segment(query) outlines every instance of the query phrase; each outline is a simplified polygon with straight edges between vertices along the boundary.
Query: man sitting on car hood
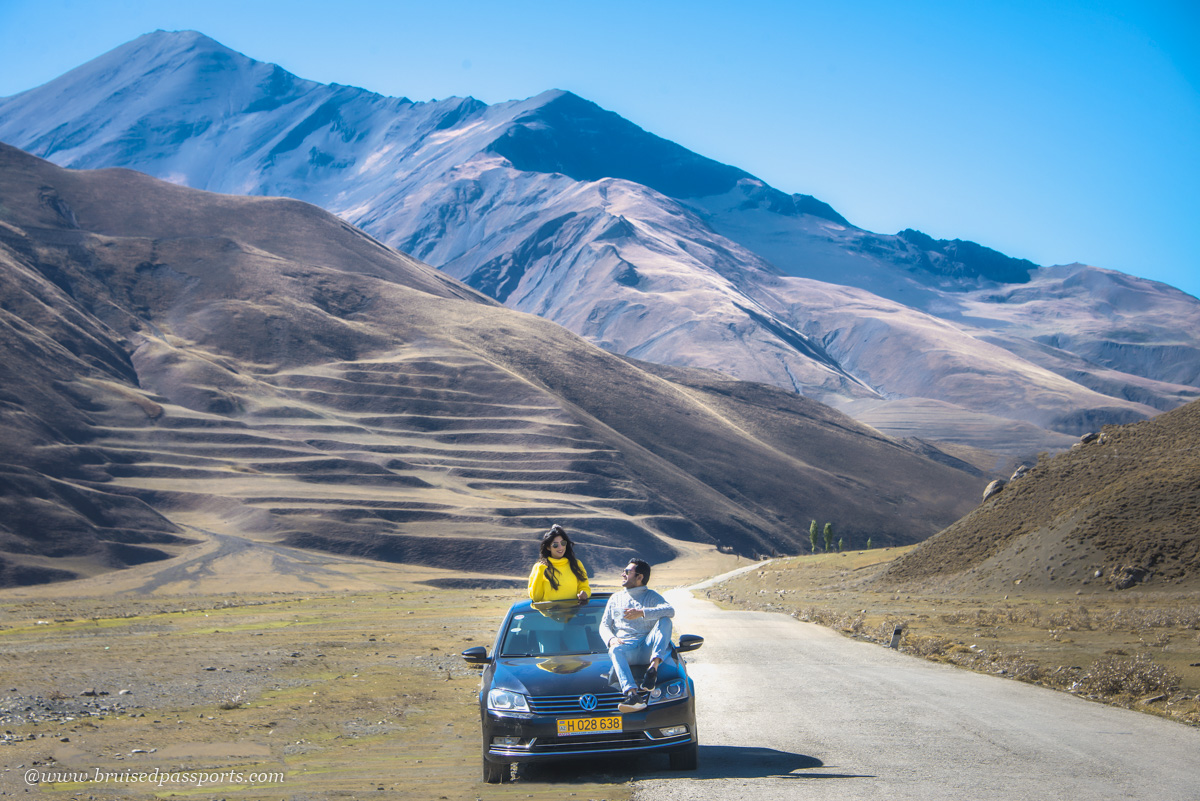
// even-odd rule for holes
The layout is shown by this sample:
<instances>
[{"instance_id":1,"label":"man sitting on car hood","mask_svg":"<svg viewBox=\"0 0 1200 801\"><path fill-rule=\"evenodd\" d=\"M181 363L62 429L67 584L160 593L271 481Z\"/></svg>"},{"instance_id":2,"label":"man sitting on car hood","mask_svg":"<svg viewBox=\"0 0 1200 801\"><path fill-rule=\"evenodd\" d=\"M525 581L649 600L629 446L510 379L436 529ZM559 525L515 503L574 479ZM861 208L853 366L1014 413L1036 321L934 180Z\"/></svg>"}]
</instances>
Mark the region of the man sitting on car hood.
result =
<instances>
[{"instance_id":1,"label":"man sitting on car hood","mask_svg":"<svg viewBox=\"0 0 1200 801\"><path fill-rule=\"evenodd\" d=\"M645 694L654 688L659 664L671 661L670 649L674 608L659 594L647 587L651 570L648 562L633 558L623 572L622 589L609 597L599 629L607 645L624 699L617 709L622 712L634 712L646 707ZM640 689L630 668L631 664L648 664Z\"/></svg>"}]
</instances>

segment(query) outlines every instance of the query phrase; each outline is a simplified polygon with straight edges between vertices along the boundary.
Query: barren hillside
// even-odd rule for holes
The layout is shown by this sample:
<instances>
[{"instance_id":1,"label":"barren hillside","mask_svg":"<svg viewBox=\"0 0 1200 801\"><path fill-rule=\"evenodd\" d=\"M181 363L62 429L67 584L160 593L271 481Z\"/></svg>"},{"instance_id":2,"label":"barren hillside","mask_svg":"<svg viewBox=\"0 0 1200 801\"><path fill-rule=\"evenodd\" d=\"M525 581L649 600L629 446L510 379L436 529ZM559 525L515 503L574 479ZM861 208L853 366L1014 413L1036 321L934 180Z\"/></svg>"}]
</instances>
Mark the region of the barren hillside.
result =
<instances>
[{"instance_id":1,"label":"barren hillside","mask_svg":"<svg viewBox=\"0 0 1200 801\"><path fill-rule=\"evenodd\" d=\"M959 584L997 589L1018 584L1063 588L1078 585L1125 587L1136 585L1194 584L1200 580L1200 402L1194 402L1148 421L1122 426L1106 426L1101 435L1053 458L1043 457L1028 473L1017 478L971 513L896 562L883 577L886 582L926 582L950 579Z\"/></svg>"},{"instance_id":2,"label":"barren hillside","mask_svg":"<svg viewBox=\"0 0 1200 801\"><path fill-rule=\"evenodd\" d=\"M705 391L601 350L547 321L510 310L311 206L291 200L222 196L186 189L125 170L69 171L0 145L0 401L0 582L17 585L62 579L168 557L189 545L189 528L282 544L483 573L522 573L533 558L535 533L557 520L577 534L593 570L619 563L635 552L660 563L673 555L672 539L717 544L741 553L796 552L813 516L883 542L916 542L962 514L984 480L977 473L922 446L899 443L814 402L767 386ZM712 388L738 385L712 377Z\"/></svg>"}]
</instances>

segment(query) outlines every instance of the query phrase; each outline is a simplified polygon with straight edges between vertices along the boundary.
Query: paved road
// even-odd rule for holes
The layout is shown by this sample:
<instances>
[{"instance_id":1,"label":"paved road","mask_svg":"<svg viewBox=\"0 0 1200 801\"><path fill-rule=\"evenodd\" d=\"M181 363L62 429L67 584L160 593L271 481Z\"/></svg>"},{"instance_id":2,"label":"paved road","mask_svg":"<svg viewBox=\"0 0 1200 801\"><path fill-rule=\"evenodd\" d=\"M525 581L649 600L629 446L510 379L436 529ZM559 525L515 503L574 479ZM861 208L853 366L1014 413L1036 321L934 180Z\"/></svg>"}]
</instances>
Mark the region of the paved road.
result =
<instances>
[{"instance_id":1,"label":"paved road","mask_svg":"<svg viewBox=\"0 0 1200 801\"><path fill-rule=\"evenodd\" d=\"M1200 800L1200 730L1013 681L931 663L874 645L852 640L780 614L724 611L682 589L667 594L677 609L676 632L705 635L707 643L688 659L699 693L700 770L690 776L658 770L636 782L637 801L828 799L930 799L1022 801L1121 799Z\"/></svg>"}]
</instances>

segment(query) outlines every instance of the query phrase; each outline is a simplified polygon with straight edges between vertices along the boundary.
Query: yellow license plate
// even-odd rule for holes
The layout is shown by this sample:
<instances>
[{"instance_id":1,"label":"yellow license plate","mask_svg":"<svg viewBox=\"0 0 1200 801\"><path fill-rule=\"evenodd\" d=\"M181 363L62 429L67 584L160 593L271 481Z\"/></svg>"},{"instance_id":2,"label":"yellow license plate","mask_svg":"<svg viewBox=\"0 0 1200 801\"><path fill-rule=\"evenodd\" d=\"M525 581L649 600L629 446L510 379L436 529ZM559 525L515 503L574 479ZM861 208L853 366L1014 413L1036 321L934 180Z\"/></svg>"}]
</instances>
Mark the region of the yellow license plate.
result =
<instances>
[{"instance_id":1,"label":"yellow license plate","mask_svg":"<svg viewBox=\"0 0 1200 801\"><path fill-rule=\"evenodd\" d=\"M618 717L592 717L557 719L557 735L562 736L579 735L605 732L622 731L622 718Z\"/></svg>"}]
</instances>

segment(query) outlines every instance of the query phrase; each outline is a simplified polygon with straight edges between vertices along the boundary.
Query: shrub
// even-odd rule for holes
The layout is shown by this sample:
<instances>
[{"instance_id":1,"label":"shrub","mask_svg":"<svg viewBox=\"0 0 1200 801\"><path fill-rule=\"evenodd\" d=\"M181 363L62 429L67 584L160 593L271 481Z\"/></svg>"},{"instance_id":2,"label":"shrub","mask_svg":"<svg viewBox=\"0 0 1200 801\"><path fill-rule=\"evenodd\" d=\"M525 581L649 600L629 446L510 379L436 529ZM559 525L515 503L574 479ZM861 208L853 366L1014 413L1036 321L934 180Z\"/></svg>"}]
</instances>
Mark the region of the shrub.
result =
<instances>
[{"instance_id":1,"label":"shrub","mask_svg":"<svg viewBox=\"0 0 1200 801\"><path fill-rule=\"evenodd\" d=\"M1140 629L1161 628L1200 629L1200 608L1192 606L1174 609L1150 608L1125 609L1110 612L1097 616L1096 625L1108 631L1117 631L1121 630L1136 631Z\"/></svg>"},{"instance_id":2,"label":"shrub","mask_svg":"<svg viewBox=\"0 0 1200 801\"><path fill-rule=\"evenodd\" d=\"M1095 629L1095 623L1088 609L1082 605L1074 609L1070 609L1050 615L1047 622L1048 627L1070 631L1089 630Z\"/></svg>"},{"instance_id":3,"label":"shrub","mask_svg":"<svg viewBox=\"0 0 1200 801\"><path fill-rule=\"evenodd\" d=\"M1178 687L1181 678L1165 667L1154 663L1148 655L1140 654L1130 658L1109 656L1096 660L1080 678L1074 688L1083 693L1098 695L1142 695L1155 692L1168 692Z\"/></svg>"},{"instance_id":4,"label":"shrub","mask_svg":"<svg viewBox=\"0 0 1200 801\"><path fill-rule=\"evenodd\" d=\"M956 644L950 639L934 636L917 636L908 638L906 642L908 651L922 657L927 658L945 656Z\"/></svg>"},{"instance_id":5,"label":"shrub","mask_svg":"<svg viewBox=\"0 0 1200 801\"><path fill-rule=\"evenodd\" d=\"M1021 653L1001 655L994 662L1004 674L1021 681L1032 683L1040 683L1049 677L1050 671L1038 663L1027 658Z\"/></svg>"},{"instance_id":6,"label":"shrub","mask_svg":"<svg viewBox=\"0 0 1200 801\"><path fill-rule=\"evenodd\" d=\"M1034 627L1040 626L1041 622L1041 613L1038 608L1031 606L1025 606L1023 607L1018 607L1007 610L1005 614L1008 623L1015 625L1026 625Z\"/></svg>"}]
</instances>

